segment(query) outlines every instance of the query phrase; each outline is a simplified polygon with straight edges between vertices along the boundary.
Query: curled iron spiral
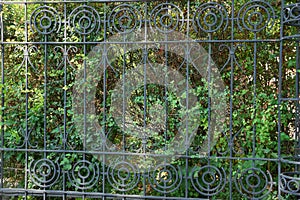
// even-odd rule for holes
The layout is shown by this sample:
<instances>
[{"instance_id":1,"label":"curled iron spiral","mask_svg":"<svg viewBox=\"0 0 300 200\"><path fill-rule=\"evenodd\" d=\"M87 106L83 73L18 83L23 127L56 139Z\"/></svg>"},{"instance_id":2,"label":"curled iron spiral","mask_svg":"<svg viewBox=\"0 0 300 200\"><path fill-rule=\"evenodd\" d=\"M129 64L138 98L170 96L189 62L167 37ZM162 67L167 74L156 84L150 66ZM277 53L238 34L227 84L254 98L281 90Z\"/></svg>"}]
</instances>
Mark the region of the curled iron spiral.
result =
<instances>
[{"instance_id":1,"label":"curled iron spiral","mask_svg":"<svg viewBox=\"0 0 300 200\"><path fill-rule=\"evenodd\" d=\"M109 17L109 27L111 27L113 32L114 31L115 31L122 34L129 33L138 29L141 28L141 22L140 17L141 19L141 14L137 9L130 5L126 4L122 4L114 8L111 13Z\"/></svg>"},{"instance_id":2,"label":"curled iron spiral","mask_svg":"<svg viewBox=\"0 0 300 200\"><path fill-rule=\"evenodd\" d=\"M151 186L153 189L159 192L167 194L172 192L178 189L182 182L182 174L180 169L170 164L164 163L166 164L160 164L155 167L153 171L149 172L148 178Z\"/></svg>"},{"instance_id":3,"label":"curled iron spiral","mask_svg":"<svg viewBox=\"0 0 300 200\"><path fill-rule=\"evenodd\" d=\"M182 10L177 6L173 4L169 3L162 3L164 4L160 4L154 8L150 14L150 18L151 22L150 21L151 28L163 33L170 33L176 30L180 30L182 27L184 23L184 18Z\"/></svg>"},{"instance_id":4,"label":"curled iron spiral","mask_svg":"<svg viewBox=\"0 0 300 200\"><path fill-rule=\"evenodd\" d=\"M99 173L99 168L97 164L94 164L86 160L80 160L74 164L71 170L71 171L68 172L68 178L72 185L79 189L87 189L91 188L98 182L100 174Z\"/></svg>"},{"instance_id":5,"label":"curled iron spiral","mask_svg":"<svg viewBox=\"0 0 300 200\"><path fill-rule=\"evenodd\" d=\"M241 8L238 13L238 25L241 30L244 28L248 30L256 33L262 31L263 29L270 28L274 25L275 13L274 9L268 2L255 0L244 4Z\"/></svg>"},{"instance_id":6,"label":"curled iron spiral","mask_svg":"<svg viewBox=\"0 0 300 200\"><path fill-rule=\"evenodd\" d=\"M284 24L292 26L300 26L300 3L296 3L298 4L293 4L289 5L284 8L283 17L284 20L283 21Z\"/></svg>"},{"instance_id":7,"label":"curled iron spiral","mask_svg":"<svg viewBox=\"0 0 300 200\"><path fill-rule=\"evenodd\" d=\"M300 195L300 172L283 172L285 173L281 173L280 178L280 189L285 193L291 194L295 194Z\"/></svg>"},{"instance_id":8,"label":"curled iron spiral","mask_svg":"<svg viewBox=\"0 0 300 200\"><path fill-rule=\"evenodd\" d=\"M61 26L61 18L58 13L53 7L45 6L41 6L36 9L33 12L30 18L30 22L31 28L32 30L36 30L39 33L45 35L53 33L59 31Z\"/></svg>"},{"instance_id":9,"label":"curled iron spiral","mask_svg":"<svg viewBox=\"0 0 300 200\"><path fill-rule=\"evenodd\" d=\"M198 7L194 15L193 25L195 30L198 31L198 28L199 29L207 33L210 33L215 32L221 29L224 30L227 28L228 24L228 15L226 10L225 7L220 4L213 2L209 2L211 3L205 3Z\"/></svg>"},{"instance_id":10,"label":"curled iron spiral","mask_svg":"<svg viewBox=\"0 0 300 200\"><path fill-rule=\"evenodd\" d=\"M210 165L206 165L199 168L200 169L194 168L192 171L192 177L191 181L193 186L196 191L204 195L208 196L212 196L217 194L221 191L222 191L226 184L226 174L224 169L221 169L221 170L214 166Z\"/></svg>"},{"instance_id":11,"label":"curled iron spiral","mask_svg":"<svg viewBox=\"0 0 300 200\"><path fill-rule=\"evenodd\" d=\"M99 14L93 7L85 5L75 8L71 13L69 19L69 25L78 33L83 35L87 35L93 33L97 33L100 29L100 25L101 23Z\"/></svg>"},{"instance_id":12,"label":"curled iron spiral","mask_svg":"<svg viewBox=\"0 0 300 200\"><path fill-rule=\"evenodd\" d=\"M120 161L111 164L108 169L108 181L112 187L119 191L123 191L123 192L131 190L135 187L136 187L139 182L140 178L139 170L135 166L128 162L124 161Z\"/></svg>"},{"instance_id":13,"label":"curled iron spiral","mask_svg":"<svg viewBox=\"0 0 300 200\"><path fill-rule=\"evenodd\" d=\"M45 188L49 187L55 184L58 180L60 176L60 169L59 165L48 159L47 159L43 158L45 159L35 160L30 163L29 170L30 179L38 186L44 188Z\"/></svg>"},{"instance_id":14,"label":"curled iron spiral","mask_svg":"<svg viewBox=\"0 0 300 200\"><path fill-rule=\"evenodd\" d=\"M273 185L272 177L270 173L267 171L267 173L258 168L253 167L251 168L245 169L241 171L238 171L235 176L235 180L236 187L240 193L241 194L246 197L249 198L261 199L265 197L269 194L272 189Z\"/></svg>"}]
</instances>

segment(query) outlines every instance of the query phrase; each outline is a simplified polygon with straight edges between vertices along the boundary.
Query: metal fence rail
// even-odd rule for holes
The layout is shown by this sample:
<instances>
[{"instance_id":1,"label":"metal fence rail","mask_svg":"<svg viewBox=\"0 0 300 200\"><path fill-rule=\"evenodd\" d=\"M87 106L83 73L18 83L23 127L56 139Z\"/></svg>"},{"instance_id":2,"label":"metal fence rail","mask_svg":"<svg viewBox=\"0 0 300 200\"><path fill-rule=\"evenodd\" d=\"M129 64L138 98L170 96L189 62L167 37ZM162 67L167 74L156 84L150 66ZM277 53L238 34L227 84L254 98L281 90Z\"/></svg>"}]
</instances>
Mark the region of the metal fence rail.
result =
<instances>
[{"instance_id":1,"label":"metal fence rail","mask_svg":"<svg viewBox=\"0 0 300 200\"><path fill-rule=\"evenodd\" d=\"M1 0L1 82L2 98L1 121L1 183L0 187L1 199L11 198L26 199L182 199L296 199L300 195L299 162L298 152L299 146L299 36L300 4L276 1L174 1L101 0L87 1L78 0L46 1L27 0L23 1Z\"/></svg>"}]
</instances>

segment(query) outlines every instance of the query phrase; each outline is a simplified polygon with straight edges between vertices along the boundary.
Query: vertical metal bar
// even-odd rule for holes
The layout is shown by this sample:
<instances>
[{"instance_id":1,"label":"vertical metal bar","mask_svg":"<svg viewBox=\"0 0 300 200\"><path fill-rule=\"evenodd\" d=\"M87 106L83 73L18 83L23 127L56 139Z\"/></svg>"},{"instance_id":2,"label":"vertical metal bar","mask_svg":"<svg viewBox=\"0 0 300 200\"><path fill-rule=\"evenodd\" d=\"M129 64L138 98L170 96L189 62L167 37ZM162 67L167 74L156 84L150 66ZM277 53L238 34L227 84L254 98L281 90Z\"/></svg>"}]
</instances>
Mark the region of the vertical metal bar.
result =
<instances>
[{"instance_id":1,"label":"vertical metal bar","mask_svg":"<svg viewBox=\"0 0 300 200\"><path fill-rule=\"evenodd\" d=\"M146 85L147 79L147 59L148 61L147 54L147 45L145 44L143 51L143 65L144 81L144 88L143 86L144 94L143 92L144 100L144 110L143 117L144 123L143 121L144 130L146 130L147 122L146 123L147 113L147 83ZM146 152L146 144L143 144L143 150L145 154ZM147 30L145 30L145 41L147 41ZM144 194L146 191L144 187L144 189ZM144 137L143 140L145 140Z\"/></svg>"},{"instance_id":2,"label":"vertical metal bar","mask_svg":"<svg viewBox=\"0 0 300 200\"><path fill-rule=\"evenodd\" d=\"M167 136L168 132L168 75L167 73L165 74L164 83L164 94L166 107L165 112L165 122L164 139L164 145L165 143L164 149L166 153L167 150L167 144L168 138L167 140L168 134ZM163 44L165 45L164 49L165 53L165 63L164 63L166 68L166 72L167 72L169 71L168 54L169 54L168 43ZM167 158L164 158L164 171L166 171L166 164L170 164L168 163L167 162ZM165 41L170 41L168 40L168 36L166 33L165 35ZM167 190L165 189L167 185L166 186L166 182L164 182L164 188L165 192ZM164 197L166 197L166 193L164 193ZM169 2L168 0L167 3Z\"/></svg>"},{"instance_id":3,"label":"vertical metal bar","mask_svg":"<svg viewBox=\"0 0 300 200\"><path fill-rule=\"evenodd\" d=\"M145 32L144 31L145 36L144 36L145 41L147 41L147 36L148 26L147 22L148 8L148 2L145 2L144 5L144 24L145 22L144 26ZM143 173L143 195L145 196L147 195L146 184L146 169ZM143 153L146 154L146 145L147 144L143 143ZM144 48L147 48L146 44ZM146 156L145 159L147 159ZM144 138L143 139L144 141Z\"/></svg>"},{"instance_id":4,"label":"vertical metal bar","mask_svg":"<svg viewBox=\"0 0 300 200\"><path fill-rule=\"evenodd\" d=\"M103 136L100 137L106 137L106 111L107 113L106 100L107 96L106 95L107 91L106 87L107 77L106 65L108 64L106 63L107 55L106 43L107 37L107 14L106 10L108 10L108 8L107 3L104 3L104 41L103 60L103 67L104 65L103 74L103 122L102 120L103 128L102 126L103 132ZM103 162L102 171L103 179L102 188L102 192L105 193L106 177L105 179L106 173L105 167L106 163L106 154L103 154ZM102 147L102 151L105 152L106 148L106 144L103 144ZM102 200L106 199L104 198L106 197L102 196Z\"/></svg>"},{"instance_id":5,"label":"vertical metal bar","mask_svg":"<svg viewBox=\"0 0 300 200\"><path fill-rule=\"evenodd\" d=\"M86 142L87 138L86 140L87 134L86 136L87 132L86 130L87 128L87 118L86 114L87 116L86 105L86 95L87 89L86 91L86 86L84 86L84 127L83 131L84 133L83 150L86 151ZM86 57L87 48L86 45L86 37L87 36L83 35L83 44L84 58ZM84 59L83 64L84 66L84 83L86 83L87 74L86 73L86 59ZM85 161L85 154L83 154L83 158Z\"/></svg>"},{"instance_id":6,"label":"vertical metal bar","mask_svg":"<svg viewBox=\"0 0 300 200\"><path fill-rule=\"evenodd\" d=\"M28 141L29 137L28 135L29 131L28 124L28 97L28 92L26 92L26 105L25 118L26 122L25 135L24 140L25 138L25 146L26 150L25 155L25 190L29 189L28 188L28 163ZM26 81L26 91L28 91L28 63L29 55L28 48L28 44L26 44L25 55L25 61L26 75L25 73ZM28 18L27 14L27 0L26 1L24 4L25 20L25 41L28 42L28 26L27 22ZM25 191L25 200L27 199L27 191Z\"/></svg>"},{"instance_id":7,"label":"vertical metal bar","mask_svg":"<svg viewBox=\"0 0 300 200\"><path fill-rule=\"evenodd\" d=\"M281 2L281 10L280 29L280 43L279 62L279 67L278 94L278 138L277 136L278 140L278 198L281 199L280 179L281 171L281 138L280 140L281 134L281 109L282 89L282 79L283 55L283 36L284 38L283 28L284 10L285 1L283 0Z\"/></svg>"},{"instance_id":8,"label":"vertical metal bar","mask_svg":"<svg viewBox=\"0 0 300 200\"><path fill-rule=\"evenodd\" d=\"M146 130L147 123L146 119L147 121L147 62L148 58L147 51L147 45L145 44L143 51L143 67L144 83L143 90L144 102L143 100L144 105L143 118L143 122L144 130ZM147 41L147 33L145 29L145 41ZM144 152L146 148L144 146Z\"/></svg>"},{"instance_id":9,"label":"vertical metal bar","mask_svg":"<svg viewBox=\"0 0 300 200\"><path fill-rule=\"evenodd\" d=\"M123 39L124 44L123 45L123 60L122 79L122 90L123 88L122 95L122 139L123 145L122 149L123 153L126 152L126 146L125 129L125 122L126 124L125 117L126 107L125 105L127 100L126 99L126 79L126 52L127 54L126 46L125 41L126 43L126 34L124 34ZM125 154L123 157L124 161L126 158Z\"/></svg>"},{"instance_id":10,"label":"vertical metal bar","mask_svg":"<svg viewBox=\"0 0 300 200\"><path fill-rule=\"evenodd\" d=\"M234 48L234 43L231 42L230 51L230 64L231 68L230 75L230 123L229 127L230 135L230 141L229 145L230 149L230 158L234 157L233 156L233 112L233 107L234 79L234 53L232 53ZM235 22L234 24L235 19L234 12L235 12L234 5L235 0L232 0L231 13L231 40L234 40L234 28ZM230 159L229 178L229 188L230 200L232 199L232 191L233 193L232 183L233 177L232 179L233 173L233 163L232 159Z\"/></svg>"},{"instance_id":11,"label":"vertical metal bar","mask_svg":"<svg viewBox=\"0 0 300 200\"><path fill-rule=\"evenodd\" d=\"M1 93L1 111L2 109L1 116L1 148L4 148L4 127L5 119L4 121L5 113L5 99L4 90L5 78L4 71L5 73L4 64L4 53L5 51L3 41L4 43L4 34L3 11L3 7L2 0L0 0L0 20L1 36L1 82L2 86ZM4 171L3 166L4 168L4 152L2 149L1 154L1 169L0 173L1 179L1 184L0 188L3 189L4 184L3 186ZM2 195L1 193L0 198L2 200Z\"/></svg>"},{"instance_id":12,"label":"vertical metal bar","mask_svg":"<svg viewBox=\"0 0 300 200\"><path fill-rule=\"evenodd\" d=\"M47 81L48 83L47 76L47 64L48 60L47 56L48 46L47 41L48 43L48 37L46 34L44 37L45 42L44 47L44 159L47 159L47 151L46 153L47 147L47 94ZM43 199L46 200L46 188L44 187ZM45 182L47 181L45 180L44 180Z\"/></svg>"},{"instance_id":13,"label":"vertical metal bar","mask_svg":"<svg viewBox=\"0 0 300 200\"><path fill-rule=\"evenodd\" d=\"M208 91L207 89L208 95L207 100L209 101L207 102L208 108L207 112L208 116L208 130L207 134L208 138L208 148L207 153L208 161L208 165L210 165L210 159L211 153L210 155L211 145L211 110L211 78L212 62L211 58L212 54L212 45L213 44L209 43L208 62L208 73L207 77L208 87ZM213 39L212 38L212 33L209 33L209 40ZM208 185L208 190L210 190L210 185ZM210 167L209 170L208 168L209 172L210 172ZM209 192L208 193L209 195Z\"/></svg>"},{"instance_id":14,"label":"vertical metal bar","mask_svg":"<svg viewBox=\"0 0 300 200\"><path fill-rule=\"evenodd\" d=\"M67 62L68 56L67 47L68 46L64 45L63 55L64 61L64 88L66 88L66 89L63 90L64 106L64 112L63 121L64 119L63 126L63 139L62 141L63 145L63 149L65 152L66 148L67 138ZM66 43L67 39L67 7L66 0L64 0L64 5L63 3L64 9L64 40ZM63 172L63 191L66 191L66 174L67 173ZM63 200L66 200L66 193L64 193L63 196ZM66 153L64 152L64 158L66 155Z\"/></svg>"},{"instance_id":15,"label":"vertical metal bar","mask_svg":"<svg viewBox=\"0 0 300 200\"><path fill-rule=\"evenodd\" d=\"M84 89L84 134L83 151L84 151L83 156L83 160L85 161L86 159L86 154L87 148L86 150L87 134L87 109L86 105L87 97L87 89L85 83ZM84 59L83 63L84 65L84 84L85 82L86 83L87 77L87 65L86 61L87 51L87 45L86 36L85 34L83 35L83 41ZM85 193L83 193L82 198L82 200L86 199L85 198ZM84 28L84 33L86 31ZM86 5L86 3L83 4ZM82 191L85 192L85 190ZM84 164L85 167L85 162Z\"/></svg>"},{"instance_id":16,"label":"vertical metal bar","mask_svg":"<svg viewBox=\"0 0 300 200\"><path fill-rule=\"evenodd\" d=\"M299 128L300 124L300 117L299 119L300 111L300 107L299 100L297 100L296 103L295 129L295 138L297 145L296 143L295 155L296 161L298 161L299 163L300 157L300 132ZM299 39L296 39L296 84L295 82L296 93L295 98L299 98L299 81L300 63L300 57L299 53L300 53L299 41L300 43ZM298 171L300 170L300 166L298 165L295 166L297 172ZM298 34L300 33L300 29L298 26L297 29ZM300 4L300 0L296 1Z\"/></svg>"},{"instance_id":17,"label":"vertical metal bar","mask_svg":"<svg viewBox=\"0 0 300 200\"><path fill-rule=\"evenodd\" d=\"M252 149L253 147L252 153L252 157L255 158L256 152L256 122L255 117L256 119L256 111L257 107L256 102L257 95L256 88L257 82L256 84L257 72L257 42L254 42L254 61L253 82L253 107L254 111L253 116L253 140ZM254 40L258 39L257 38L257 34L255 32L254 34ZM255 166L255 160L253 160L252 165L253 169Z\"/></svg>"},{"instance_id":18,"label":"vertical metal bar","mask_svg":"<svg viewBox=\"0 0 300 200\"><path fill-rule=\"evenodd\" d=\"M186 156L185 161L185 198L188 198L189 194L188 192L189 184L188 180L189 176L189 160L188 155L189 157L189 151L187 147L185 152ZM188 53L189 51L190 46L188 42L186 45L185 56L187 58L186 62L187 72L186 76L187 78L187 90L189 87L188 79L189 77L189 66L190 62ZM186 37L188 40L190 32L189 28L190 24L190 0L188 0L187 5L187 28ZM189 136L187 127L186 128L187 132L186 133L185 141L185 145L189 144L190 146ZM187 93L187 98L186 96L187 104L187 109L188 107L188 90ZM185 125L188 126L188 123ZM188 122L188 120L186 121Z\"/></svg>"},{"instance_id":19,"label":"vertical metal bar","mask_svg":"<svg viewBox=\"0 0 300 200\"><path fill-rule=\"evenodd\" d=\"M297 100L296 103L295 124L295 139L297 143L296 146L295 152L295 156L297 160L298 161L299 161L300 147L299 129L299 117L300 107L299 100ZM300 53L299 40L296 40L296 76L295 89L296 89L295 93L295 97L296 99L299 98L299 75L300 65L299 67L300 62L300 58L299 53ZM296 170L299 171L299 165L296 165ZM300 31L300 30L297 26L298 32Z\"/></svg>"},{"instance_id":20,"label":"vertical metal bar","mask_svg":"<svg viewBox=\"0 0 300 200\"><path fill-rule=\"evenodd\" d=\"M47 35L44 36L45 41L44 48L44 156L45 160L47 155L46 153L47 145L47 113L47 60L48 62L47 55L47 46L48 48L47 41Z\"/></svg>"},{"instance_id":21,"label":"vertical metal bar","mask_svg":"<svg viewBox=\"0 0 300 200\"><path fill-rule=\"evenodd\" d=\"M167 147L168 127L168 90L168 74L167 74L169 70L168 56L169 52L168 52L169 50L168 43L163 44L165 45L164 49L165 53L165 63L164 63L166 68L166 72L164 80L165 84L164 90L164 94L166 107L165 112L166 112L165 117L165 122L164 139L164 144L165 144L164 148L165 152L167 151ZM164 171L166 171L166 165L170 163L167 163L167 158L164 158ZM169 41L168 36L168 34L165 34L165 41ZM167 186L166 182L164 182L164 191L166 191L166 189L165 189ZM161 20L161 23L163 23L163 19L159 19ZM165 198L167 196L165 192L164 195ZM169 1L167 0L166 3L169 3ZM168 11L169 13L169 8Z\"/></svg>"},{"instance_id":22,"label":"vertical metal bar","mask_svg":"<svg viewBox=\"0 0 300 200\"><path fill-rule=\"evenodd\" d=\"M168 105L169 107L168 100L168 74L166 73L164 80L165 83L163 84L165 85L164 92L166 108L165 111L166 112L165 117L165 125L164 138L165 148L164 146L165 152L169 149L167 149L168 133ZM167 73L169 68L168 61L168 43L165 43L165 57L166 61L165 62L166 71ZM169 35L165 34L165 41L168 41L168 36ZM170 164L168 163L167 162L167 158L164 158L164 163L166 164ZM165 181L164 184L164 190L167 190L165 189L167 185ZM168 170L167 169L165 164L164 167L164 171ZM163 195L166 197L166 194Z\"/></svg>"},{"instance_id":23,"label":"vertical metal bar","mask_svg":"<svg viewBox=\"0 0 300 200\"><path fill-rule=\"evenodd\" d=\"M126 146L125 129L126 129L125 126L126 121L125 120L126 111L126 107L125 105L127 100L126 97L126 77L126 64L127 44L125 44L126 40L126 34L124 34L123 39L124 44L123 45L123 58L122 81L122 90L123 88L122 95L122 139L123 145L122 150L124 154L126 151ZM125 162L126 158L126 155L123 155L123 159ZM122 184L125 185L125 180L122 180ZM124 190L123 192L122 191L123 195L125 194ZM129 51L128 53L130 53Z\"/></svg>"}]
</instances>

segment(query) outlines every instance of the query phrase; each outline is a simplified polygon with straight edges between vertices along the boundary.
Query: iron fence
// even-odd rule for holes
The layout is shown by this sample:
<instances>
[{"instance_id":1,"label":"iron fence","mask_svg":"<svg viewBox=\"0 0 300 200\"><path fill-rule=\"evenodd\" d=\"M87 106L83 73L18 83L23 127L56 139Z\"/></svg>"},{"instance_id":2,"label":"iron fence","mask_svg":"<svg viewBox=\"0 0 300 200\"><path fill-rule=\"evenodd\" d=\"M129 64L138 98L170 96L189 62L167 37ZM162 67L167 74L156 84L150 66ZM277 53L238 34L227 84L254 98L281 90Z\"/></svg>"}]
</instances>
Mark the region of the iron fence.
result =
<instances>
[{"instance_id":1,"label":"iron fence","mask_svg":"<svg viewBox=\"0 0 300 200\"><path fill-rule=\"evenodd\" d=\"M293 2L256 0L250 1L172 1L98 0L24 1L2 0L1 4L1 149L1 198L22 199L200 199L296 199L300 195L299 160L299 36L300 4Z\"/></svg>"}]
</instances>

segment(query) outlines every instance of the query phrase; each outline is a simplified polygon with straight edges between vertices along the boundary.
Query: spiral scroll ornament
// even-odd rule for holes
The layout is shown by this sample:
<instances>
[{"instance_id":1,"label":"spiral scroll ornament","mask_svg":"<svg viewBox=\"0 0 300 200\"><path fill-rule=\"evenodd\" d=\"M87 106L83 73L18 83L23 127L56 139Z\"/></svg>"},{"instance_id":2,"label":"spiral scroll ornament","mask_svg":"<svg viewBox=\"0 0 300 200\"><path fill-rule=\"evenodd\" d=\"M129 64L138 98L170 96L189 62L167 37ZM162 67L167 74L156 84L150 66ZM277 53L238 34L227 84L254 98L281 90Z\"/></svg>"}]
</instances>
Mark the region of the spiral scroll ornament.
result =
<instances>
[{"instance_id":1,"label":"spiral scroll ornament","mask_svg":"<svg viewBox=\"0 0 300 200\"><path fill-rule=\"evenodd\" d=\"M78 52L78 48L74 46L71 46L67 49L65 49L61 46L55 46L53 49L53 51L55 55L59 55L61 54L64 56L57 56L61 58L57 63L56 66L57 66L56 69L62 69L62 68L64 64L64 63L69 65L73 70L74 68L72 62L70 60L69 55L73 55L71 54L74 53Z\"/></svg>"},{"instance_id":2,"label":"spiral scroll ornament","mask_svg":"<svg viewBox=\"0 0 300 200\"><path fill-rule=\"evenodd\" d=\"M58 13L54 8L47 6L41 6L34 10L30 18L30 22L31 28L32 30L36 30L39 33L45 35L50 34L54 32L58 32L60 30L61 24L61 18Z\"/></svg>"},{"instance_id":3,"label":"spiral scroll ornament","mask_svg":"<svg viewBox=\"0 0 300 200\"><path fill-rule=\"evenodd\" d=\"M70 172L69 170L68 177L68 178L72 185L79 189L88 189L92 187L98 182L100 174L99 172L99 168L97 164L94 164L86 160L81 160L79 161L73 165L73 167Z\"/></svg>"},{"instance_id":4,"label":"spiral scroll ornament","mask_svg":"<svg viewBox=\"0 0 300 200\"><path fill-rule=\"evenodd\" d=\"M196 191L206 196L213 196L217 194L221 191L222 191L226 184L226 174L224 170L225 169L218 169L217 167L209 165L205 165L198 169L194 168L192 172L192 177L191 181L193 186Z\"/></svg>"},{"instance_id":5,"label":"spiral scroll ornament","mask_svg":"<svg viewBox=\"0 0 300 200\"><path fill-rule=\"evenodd\" d=\"M256 199L260 198L261 199L265 197L269 194L272 189L273 185L272 177L270 173L269 172L265 173L261 169L257 168L249 168L242 171L238 171L235 176L235 181L236 187L240 193L244 196L248 198L252 198Z\"/></svg>"},{"instance_id":6,"label":"spiral scroll ornament","mask_svg":"<svg viewBox=\"0 0 300 200\"><path fill-rule=\"evenodd\" d=\"M173 4L169 3L162 3L164 4L160 4L153 9L150 15L151 22L150 24L152 29L155 29L163 33L170 33L176 30L180 30L182 27L184 23L184 18L183 13L179 7Z\"/></svg>"},{"instance_id":7,"label":"spiral scroll ornament","mask_svg":"<svg viewBox=\"0 0 300 200\"><path fill-rule=\"evenodd\" d=\"M69 20L69 25L78 33L83 35L87 35L92 33L97 33L100 29L100 17L98 13L94 8L89 6L84 5L76 8L71 12Z\"/></svg>"},{"instance_id":8,"label":"spiral scroll ornament","mask_svg":"<svg viewBox=\"0 0 300 200\"><path fill-rule=\"evenodd\" d=\"M275 12L273 8L268 2L260 1L250 1L242 6L238 13L238 25L241 30L244 28L250 31L255 32L259 32L268 27L270 28L273 26L275 17Z\"/></svg>"},{"instance_id":9,"label":"spiral scroll ornament","mask_svg":"<svg viewBox=\"0 0 300 200\"><path fill-rule=\"evenodd\" d=\"M224 30L227 28L228 24L228 17L226 9L221 5L217 3L211 2L212 3L207 3L203 4L199 7L198 8L194 15L193 25L195 30L198 31L199 29L204 32L209 33L215 32L221 29Z\"/></svg>"},{"instance_id":10,"label":"spiral scroll ornament","mask_svg":"<svg viewBox=\"0 0 300 200\"><path fill-rule=\"evenodd\" d=\"M151 187L155 190L162 193L170 193L178 189L182 182L182 175L181 170L170 164L158 164L151 173L150 171L148 176Z\"/></svg>"},{"instance_id":11,"label":"spiral scroll ornament","mask_svg":"<svg viewBox=\"0 0 300 200\"><path fill-rule=\"evenodd\" d=\"M48 159L42 159L38 160L35 160L30 163L29 170L30 179L31 179L33 183L40 187L45 188L49 187L55 184L58 180L60 176L60 169L59 165Z\"/></svg>"},{"instance_id":12,"label":"spiral scroll ornament","mask_svg":"<svg viewBox=\"0 0 300 200\"><path fill-rule=\"evenodd\" d=\"M283 172L285 173L281 173L280 178L280 189L285 193L296 195L300 196L300 172Z\"/></svg>"},{"instance_id":13,"label":"spiral scroll ornament","mask_svg":"<svg viewBox=\"0 0 300 200\"><path fill-rule=\"evenodd\" d=\"M113 10L109 17L109 27L112 27L112 31L115 31L122 34L129 33L133 31L141 28L141 20L140 22L141 15L139 11L137 9L130 5L126 4L122 4L113 9Z\"/></svg>"},{"instance_id":14,"label":"spiral scroll ornament","mask_svg":"<svg viewBox=\"0 0 300 200\"><path fill-rule=\"evenodd\" d=\"M283 22L288 25L293 26L300 26L300 3L296 3L298 4L293 4L289 5L284 8L284 12L283 18L284 18Z\"/></svg>"},{"instance_id":15,"label":"spiral scroll ornament","mask_svg":"<svg viewBox=\"0 0 300 200\"><path fill-rule=\"evenodd\" d=\"M111 164L108 169L108 180L112 187L119 191L128 191L133 189L139 183L140 177L139 169L132 164L128 162L124 161L120 161Z\"/></svg>"}]
</instances>

